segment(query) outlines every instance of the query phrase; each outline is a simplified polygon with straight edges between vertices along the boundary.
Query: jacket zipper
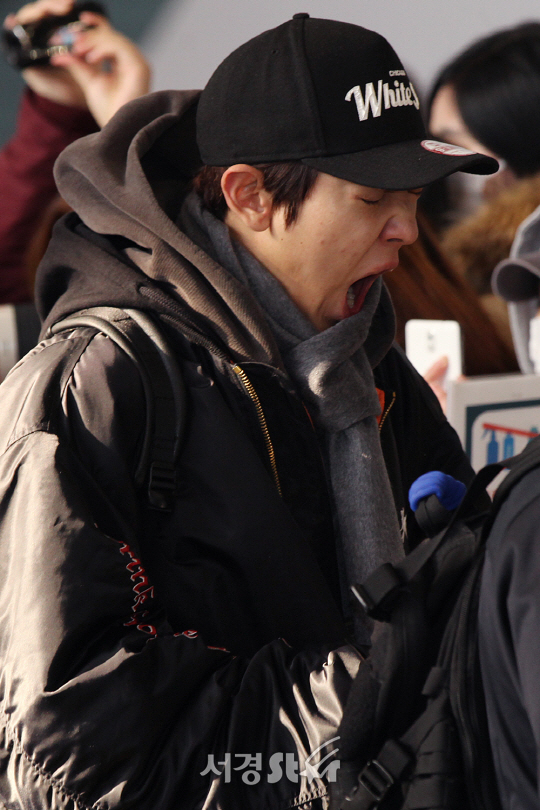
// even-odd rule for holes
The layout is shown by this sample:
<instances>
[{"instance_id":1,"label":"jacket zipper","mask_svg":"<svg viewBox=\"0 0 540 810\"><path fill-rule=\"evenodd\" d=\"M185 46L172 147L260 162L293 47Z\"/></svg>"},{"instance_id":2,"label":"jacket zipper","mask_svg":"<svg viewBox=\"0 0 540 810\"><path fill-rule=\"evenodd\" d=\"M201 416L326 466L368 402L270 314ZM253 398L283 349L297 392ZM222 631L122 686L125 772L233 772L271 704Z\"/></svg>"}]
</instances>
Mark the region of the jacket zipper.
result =
<instances>
[{"instance_id":1,"label":"jacket zipper","mask_svg":"<svg viewBox=\"0 0 540 810\"><path fill-rule=\"evenodd\" d=\"M379 424L379 434L381 431L384 423L388 415L396 400L396 394L397 393L393 392L392 399L388 406L381 417Z\"/></svg>"},{"instance_id":2,"label":"jacket zipper","mask_svg":"<svg viewBox=\"0 0 540 810\"><path fill-rule=\"evenodd\" d=\"M253 403L254 403L258 419L264 439L275 483L280 496L282 496L282 492L276 463L275 454L270 435L260 400L251 382L243 369L239 365L235 364L232 368L239 378Z\"/></svg>"},{"instance_id":3,"label":"jacket zipper","mask_svg":"<svg viewBox=\"0 0 540 810\"><path fill-rule=\"evenodd\" d=\"M268 454L274 480L278 493L282 498L282 492L275 457L275 453L262 407L258 396L252 384L244 370L237 364L231 364L234 371L242 382L243 386L254 404ZM182 309L178 307L173 307L179 311L184 319L188 323L188 327L185 331L194 342L224 360L230 362L228 355L207 338L194 331L190 328L193 323ZM151 299L156 297L152 290L144 291Z\"/></svg>"}]
</instances>

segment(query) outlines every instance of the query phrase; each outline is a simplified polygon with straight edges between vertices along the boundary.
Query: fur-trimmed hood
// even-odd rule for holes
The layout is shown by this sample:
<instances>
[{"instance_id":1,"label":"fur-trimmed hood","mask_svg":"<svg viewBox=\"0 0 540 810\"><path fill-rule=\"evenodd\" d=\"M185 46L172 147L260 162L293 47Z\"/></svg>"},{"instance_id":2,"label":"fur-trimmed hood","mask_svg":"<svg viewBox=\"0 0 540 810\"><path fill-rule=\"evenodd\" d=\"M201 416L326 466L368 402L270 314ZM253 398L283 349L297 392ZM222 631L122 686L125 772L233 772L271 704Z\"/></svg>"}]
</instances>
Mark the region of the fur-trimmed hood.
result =
<instances>
[{"instance_id":1,"label":"fur-trimmed hood","mask_svg":"<svg viewBox=\"0 0 540 810\"><path fill-rule=\"evenodd\" d=\"M447 230L443 239L443 245L456 269L468 280L480 295L491 294L491 276L496 265L502 260L508 257L519 225L540 205L540 174L517 181L514 185L498 194L494 199L483 204L477 212Z\"/></svg>"}]
</instances>

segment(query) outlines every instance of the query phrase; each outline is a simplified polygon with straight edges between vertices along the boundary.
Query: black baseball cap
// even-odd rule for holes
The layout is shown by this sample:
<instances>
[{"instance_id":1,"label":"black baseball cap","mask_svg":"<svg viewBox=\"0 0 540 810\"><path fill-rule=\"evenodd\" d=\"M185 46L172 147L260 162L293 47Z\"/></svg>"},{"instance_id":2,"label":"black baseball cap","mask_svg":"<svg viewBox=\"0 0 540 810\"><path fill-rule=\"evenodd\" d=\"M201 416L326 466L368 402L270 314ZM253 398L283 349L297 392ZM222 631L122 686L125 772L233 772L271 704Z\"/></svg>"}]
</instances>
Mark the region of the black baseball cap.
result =
<instances>
[{"instance_id":1,"label":"black baseball cap","mask_svg":"<svg viewBox=\"0 0 540 810\"><path fill-rule=\"evenodd\" d=\"M496 159L427 138L422 120L417 93L395 52L384 37L363 27L338 21L312 18L298 13L289 21L250 40L230 54L214 72L202 94L197 113L197 140L203 162L208 165L222 166L298 160L323 172L361 185L399 190L418 188L459 170L479 174L491 174L499 168Z\"/></svg>"}]
</instances>

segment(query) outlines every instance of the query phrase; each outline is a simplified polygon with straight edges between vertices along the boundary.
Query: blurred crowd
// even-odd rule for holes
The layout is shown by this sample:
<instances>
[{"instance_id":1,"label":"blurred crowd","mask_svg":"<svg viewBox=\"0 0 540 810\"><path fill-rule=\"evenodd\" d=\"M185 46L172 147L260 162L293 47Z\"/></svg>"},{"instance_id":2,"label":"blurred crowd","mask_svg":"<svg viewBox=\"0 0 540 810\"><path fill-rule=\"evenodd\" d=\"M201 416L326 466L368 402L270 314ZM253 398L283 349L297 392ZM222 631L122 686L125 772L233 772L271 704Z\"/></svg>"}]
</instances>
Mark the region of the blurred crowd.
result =
<instances>
[{"instance_id":1,"label":"blurred crowd","mask_svg":"<svg viewBox=\"0 0 540 810\"><path fill-rule=\"evenodd\" d=\"M397 315L397 341L404 347L404 323L413 318L457 320L463 335L463 369L466 376L531 370L535 367L529 351L530 321L537 313L537 275L528 267L527 305L511 300L517 294L512 284L490 282L496 266L509 257L519 227L540 205L540 151L537 147L540 117L540 23L528 23L484 37L453 59L435 78L426 108L431 137L495 156L501 165L498 174L488 178L460 173L431 187L421 200L418 242L402 248L400 268L385 277ZM56 220L69 210L54 188L53 166L57 156L69 143L106 125L119 107L150 90L151 69L138 47L113 27L103 14L88 10L79 12L81 25L70 48L59 49L45 64L32 64L21 71L27 86L21 99L16 132L0 152L0 176L3 192L0 208L0 304L14 305L11 320L15 334L11 350L0 359L0 376L38 338L39 324L31 306L34 275ZM73 10L74 0L37 0L4 19L5 31L25 30L52 16L67 15ZM440 396L447 365L444 356L425 376ZM527 240L526 254L534 253L538 245ZM507 268L501 279L517 271Z\"/></svg>"}]
</instances>

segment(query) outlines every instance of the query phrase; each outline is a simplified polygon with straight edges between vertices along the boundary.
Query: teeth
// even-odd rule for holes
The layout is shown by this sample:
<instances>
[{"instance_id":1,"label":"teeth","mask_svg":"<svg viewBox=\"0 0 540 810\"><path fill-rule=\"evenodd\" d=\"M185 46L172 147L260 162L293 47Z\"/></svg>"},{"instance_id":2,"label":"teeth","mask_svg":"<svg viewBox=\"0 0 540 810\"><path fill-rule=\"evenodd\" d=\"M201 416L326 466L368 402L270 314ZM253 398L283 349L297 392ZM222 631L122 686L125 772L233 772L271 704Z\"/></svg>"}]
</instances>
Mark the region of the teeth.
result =
<instances>
[{"instance_id":1,"label":"teeth","mask_svg":"<svg viewBox=\"0 0 540 810\"><path fill-rule=\"evenodd\" d=\"M354 307L356 300L356 296L352 286L348 289L348 290L346 299L348 307L352 309Z\"/></svg>"}]
</instances>

